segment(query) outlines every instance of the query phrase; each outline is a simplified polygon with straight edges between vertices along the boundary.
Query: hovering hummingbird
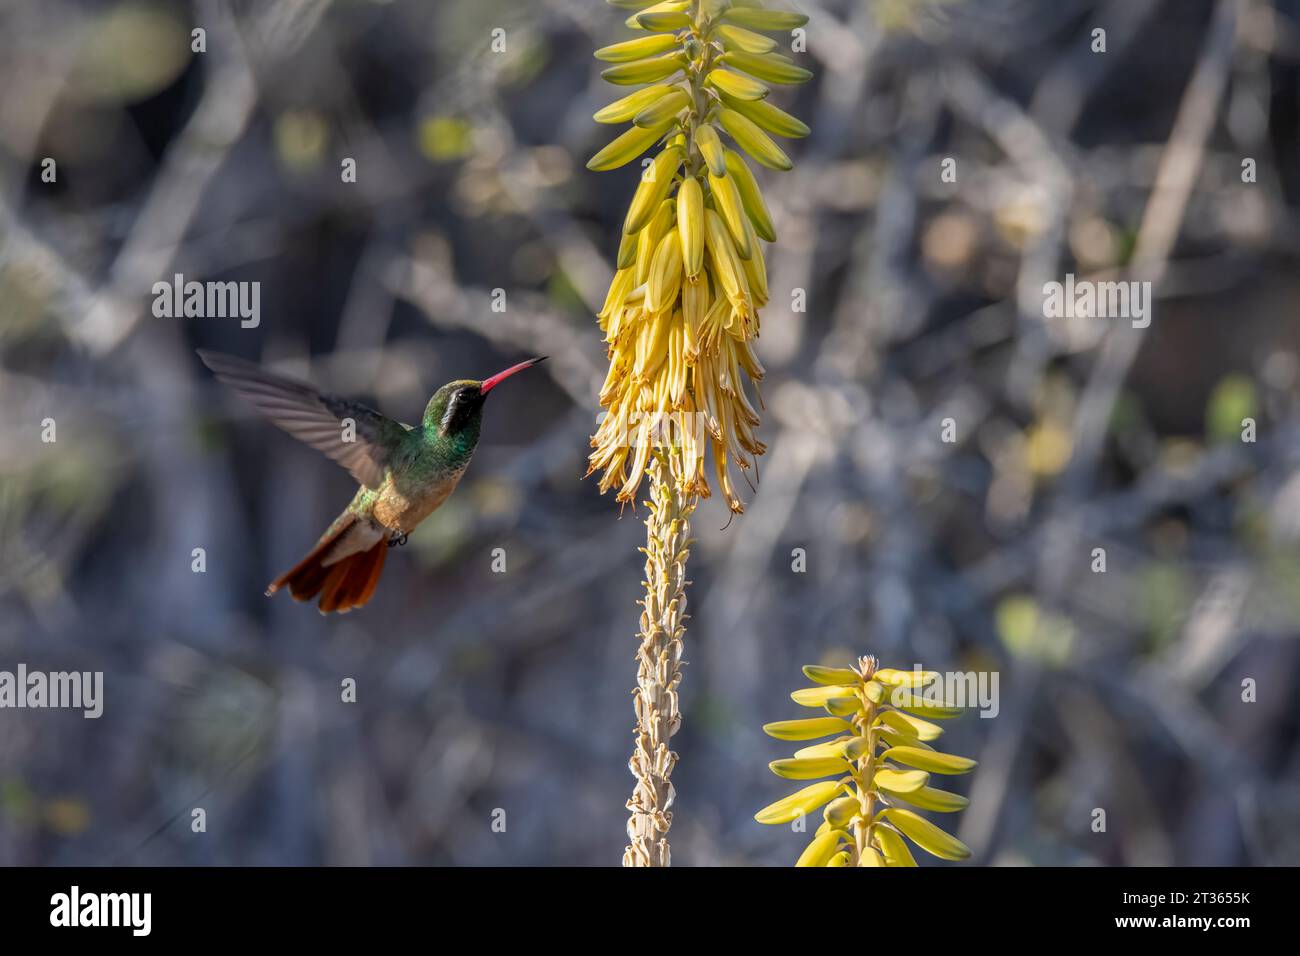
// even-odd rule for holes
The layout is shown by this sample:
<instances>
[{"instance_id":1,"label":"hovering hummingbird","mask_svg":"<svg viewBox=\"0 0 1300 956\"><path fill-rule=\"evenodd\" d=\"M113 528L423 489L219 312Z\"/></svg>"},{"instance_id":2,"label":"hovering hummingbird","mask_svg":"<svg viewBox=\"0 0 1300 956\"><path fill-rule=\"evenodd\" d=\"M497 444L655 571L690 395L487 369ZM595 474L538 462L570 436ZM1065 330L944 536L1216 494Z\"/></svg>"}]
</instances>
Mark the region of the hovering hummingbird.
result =
<instances>
[{"instance_id":1,"label":"hovering hummingbird","mask_svg":"<svg viewBox=\"0 0 1300 956\"><path fill-rule=\"evenodd\" d=\"M485 398L501 381L544 360L545 356L520 363L482 381L455 380L439 388L428 402L419 428L399 423L357 402L322 393L309 384L275 374L241 358L199 349L198 356L217 378L249 401L271 422L345 467L361 485L350 504L332 523L313 548L300 562L270 583L265 593L269 596L287 585L294 599L307 602L319 595L320 613L344 612L367 603L373 594L389 547L398 545L455 490L470 461L478 440Z\"/></svg>"}]
</instances>

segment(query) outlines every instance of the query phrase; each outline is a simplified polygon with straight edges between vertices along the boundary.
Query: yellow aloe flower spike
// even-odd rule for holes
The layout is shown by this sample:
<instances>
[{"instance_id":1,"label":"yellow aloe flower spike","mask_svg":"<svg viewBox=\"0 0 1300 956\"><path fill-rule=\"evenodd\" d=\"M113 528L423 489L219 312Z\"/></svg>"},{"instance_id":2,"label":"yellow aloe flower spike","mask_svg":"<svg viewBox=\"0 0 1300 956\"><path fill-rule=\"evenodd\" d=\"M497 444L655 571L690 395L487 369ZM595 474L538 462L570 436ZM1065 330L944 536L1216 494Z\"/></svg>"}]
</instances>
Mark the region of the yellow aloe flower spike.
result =
<instances>
[{"instance_id":1,"label":"yellow aloe flower spike","mask_svg":"<svg viewBox=\"0 0 1300 956\"><path fill-rule=\"evenodd\" d=\"M786 824L822 806L824 821L800 857L797 866L917 866L907 841L929 854L944 860L966 860L972 853L961 841L918 813L917 809L946 814L966 808L967 798L931 786L932 775L962 775L977 767L973 759L939 752L923 741L936 739L943 729L915 714L944 719L958 715L961 709L920 694L922 687L940 675L920 670L879 669L875 657L865 656L851 669L808 665L803 674L818 685L792 692L792 701L805 707L821 708L832 716L781 721L764 725L765 732L780 740L795 741L834 738L796 751L794 757L772 761L769 768L780 777L799 780L829 777L765 808L754 816L760 824Z\"/></svg>"},{"instance_id":2,"label":"yellow aloe flower spike","mask_svg":"<svg viewBox=\"0 0 1300 956\"><path fill-rule=\"evenodd\" d=\"M601 318L612 368L600 404L621 427L599 428L592 438L589 473L602 471L601 490L616 489L620 503L633 503L654 456L628 449L629 437L662 435L662 420L677 416L692 433L693 456L688 460L678 443L669 448L663 462L691 499L707 497L712 491L702 457L712 449L720 489L733 513L745 510L732 482L728 463L750 472L765 447L753 435L759 419L746 388L762 376L751 345L759 330L758 311L768 298L768 275L760 241L775 241L776 232L758 183L742 154L771 169L790 169L791 161L770 136L806 136L808 127L767 101L767 85L803 82L812 74L776 51L777 42L760 31L788 31L807 17L750 3L743 6L706 0L646 3L630 0L613 4L629 12L627 24L641 35L597 49L596 58L611 64L601 75L615 85L649 85L621 97L595 114L597 123L632 124L590 159L589 169L608 170L626 166L653 149L653 159L644 169L628 210L612 286L623 286L629 268L637 278L621 304L608 305ZM682 333L645 339L664 313L681 316ZM627 357L639 342L642 352L634 388ZM682 362L667 361L667 351L682 341ZM663 362L644 352L652 345L665 351ZM669 235L680 250L670 255L663 242ZM670 203L672 215L655 220L664 203Z\"/></svg>"}]
</instances>

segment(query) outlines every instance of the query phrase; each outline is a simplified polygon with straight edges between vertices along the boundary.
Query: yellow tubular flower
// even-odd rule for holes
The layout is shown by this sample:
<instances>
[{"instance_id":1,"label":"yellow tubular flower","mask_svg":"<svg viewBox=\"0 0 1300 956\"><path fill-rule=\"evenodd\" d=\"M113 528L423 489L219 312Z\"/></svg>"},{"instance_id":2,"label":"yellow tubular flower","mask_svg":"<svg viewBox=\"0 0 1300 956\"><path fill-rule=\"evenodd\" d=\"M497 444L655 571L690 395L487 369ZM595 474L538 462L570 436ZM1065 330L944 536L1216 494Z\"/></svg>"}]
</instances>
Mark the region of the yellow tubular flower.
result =
<instances>
[{"instance_id":1,"label":"yellow tubular flower","mask_svg":"<svg viewBox=\"0 0 1300 956\"><path fill-rule=\"evenodd\" d=\"M803 667L804 675L817 685L792 692L791 699L800 706L821 709L831 715L766 724L763 729L770 736L785 741L810 741L829 736L830 741L801 748L793 758L773 761L769 768L779 776L800 781L834 777L807 787L759 811L754 818L764 824L783 824L822 808L824 820L796 866L917 866L904 836L922 850L944 860L960 860L971 856L966 845L910 808L939 813L953 813L967 807L967 798L930 786L931 775L961 775L975 769L975 760L936 751L929 743L943 732L932 720L956 717L962 709L934 699L925 689L939 675L918 669L907 671L879 668L875 657L866 656L854 668Z\"/></svg>"},{"instance_id":2,"label":"yellow tubular flower","mask_svg":"<svg viewBox=\"0 0 1300 956\"><path fill-rule=\"evenodd\" d=\"M732 512L744 511L729 474L730 461L746 472L765 449L753 433L760 419L746 393L746 380L756 384L764 374L751 345L759 330L758 310L768 301L767 273L761 243L777 237L754 175L741 152L769 169L790 169L790 161L771 136L807 136L808 127L766 101L769 85L801 83L812 75L778 52L766 32L787 32L807 22L801 14L766 9L756 0L608 0L631 14L626 24L641 35L597 50L596 57L610 64L602 77L620 86L648 84L595 113L597 123L632 124L587 163L592 170L621 168L656 146L659 151L645 167L627 213L609 293L598 318L608 347L610 369L599 399L607 413L593 437L588 473L601 471L600 491L616 488L619 502L633 502L655 449L671 448L663 459L685 493L696 498L711 494L703 457L712 448L716 480Z\"/></svg>"}]
</instances>

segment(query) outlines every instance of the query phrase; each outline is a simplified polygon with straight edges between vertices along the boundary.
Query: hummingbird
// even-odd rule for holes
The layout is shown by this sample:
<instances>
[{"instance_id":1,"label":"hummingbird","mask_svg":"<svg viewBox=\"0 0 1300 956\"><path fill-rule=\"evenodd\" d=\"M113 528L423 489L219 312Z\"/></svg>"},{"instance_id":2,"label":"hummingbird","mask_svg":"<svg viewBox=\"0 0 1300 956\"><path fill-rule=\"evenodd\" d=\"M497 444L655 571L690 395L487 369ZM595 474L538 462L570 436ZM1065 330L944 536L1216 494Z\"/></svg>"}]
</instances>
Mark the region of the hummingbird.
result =
<instances>
[{"instance_id":1,"label":"hummingbird","mask_svg":"<svg viewBox=\"0 0 1300 956\"><path fill-rule=\"evenodd\" d=\"M408 535L450 496L464 474L478 442L484 404L491 391L504 380L544 360L545 356L524 361L481 381L457 379L442 386L430 398L419 427L400 423L358 402L321 392L310 384L273 373L235 356L199 349L198 356L217 378L253 404L269 421L343 466L360 485L352 500L303 559L267 586L267 597L286 587L298 602L319 598L320 613L345 612L366 604L373 596L389 547L405 544Z\"/></svg>"}]
</instances>

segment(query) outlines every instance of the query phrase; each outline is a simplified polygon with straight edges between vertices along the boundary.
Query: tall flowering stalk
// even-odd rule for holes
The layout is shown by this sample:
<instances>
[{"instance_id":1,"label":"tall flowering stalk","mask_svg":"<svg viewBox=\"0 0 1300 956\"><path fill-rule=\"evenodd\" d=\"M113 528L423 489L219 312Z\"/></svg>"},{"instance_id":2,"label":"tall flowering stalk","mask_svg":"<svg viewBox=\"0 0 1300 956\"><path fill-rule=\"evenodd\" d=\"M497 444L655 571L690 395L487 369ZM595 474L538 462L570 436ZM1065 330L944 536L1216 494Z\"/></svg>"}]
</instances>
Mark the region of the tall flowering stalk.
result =
<instances>
[{"instance_id":1,"label":"tall flowering stalk","mask_svg":"<svg viewBox=\"0 0 1300 956\"><path fill-rule=\"evenodd\" d=\"M759 31L789 31L804 25L806 16L763 8L756 0L608 0L612 5L633 11L626 24L645 35L600 49L595 57L613 64L601 74L613 84L642 87L594 114L597 123L633 124L588 162L592 171L624 167L652 148L659 150L646 165L625 219L614 278L599 317L611 363L599 400L606 413L593 438L588 473L599 471L601 492L616 488L619 503L633 502L644 476L650 479L646 575L640 638L636 743L630 766L637 782L631 800L625 865L667 866L673 790L670 777L676 758L668 746L681 721L676 701L684 634L689 518L699 499L711 494L704 462L710 456L718 486L733 514L745 510L731 480L730 463L747 473L765 449L754 433L760 417L746 394L746 380L757 384L764 371L752 347L769 291L761 241L776 241L771 217L743 153L765 167L786 171L792 163L770 136L801 137L810 132L802 122L766 101L770 84L796 84L812 75L775 51L777 42Z\"/></svg>"}]
</instances>

